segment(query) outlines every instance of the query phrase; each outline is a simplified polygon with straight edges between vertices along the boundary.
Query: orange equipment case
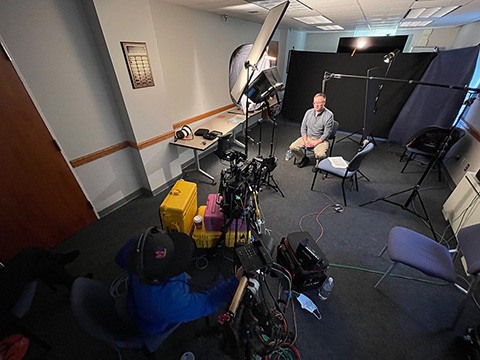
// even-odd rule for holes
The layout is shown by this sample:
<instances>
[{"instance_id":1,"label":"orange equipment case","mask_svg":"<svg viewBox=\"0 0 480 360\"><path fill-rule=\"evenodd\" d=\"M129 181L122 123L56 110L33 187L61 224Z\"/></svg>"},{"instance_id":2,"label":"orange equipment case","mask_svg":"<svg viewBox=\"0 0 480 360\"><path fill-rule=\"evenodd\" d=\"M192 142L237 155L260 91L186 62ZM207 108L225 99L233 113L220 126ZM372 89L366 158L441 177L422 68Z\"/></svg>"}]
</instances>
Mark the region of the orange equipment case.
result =
<instances>
[{"instance_id":1,"label":"orange equipment case","mask_svg":"<svg viewBox=\"0 0 480 360\"><path fill-rule=\"evenodd\" d=\"M190 235L193 227L193 219L197 211L197 184L180 179L174 185L160 206L159 213L163 229L166 230L173 230L186 233Z\"/></svg>"}]
</instances>

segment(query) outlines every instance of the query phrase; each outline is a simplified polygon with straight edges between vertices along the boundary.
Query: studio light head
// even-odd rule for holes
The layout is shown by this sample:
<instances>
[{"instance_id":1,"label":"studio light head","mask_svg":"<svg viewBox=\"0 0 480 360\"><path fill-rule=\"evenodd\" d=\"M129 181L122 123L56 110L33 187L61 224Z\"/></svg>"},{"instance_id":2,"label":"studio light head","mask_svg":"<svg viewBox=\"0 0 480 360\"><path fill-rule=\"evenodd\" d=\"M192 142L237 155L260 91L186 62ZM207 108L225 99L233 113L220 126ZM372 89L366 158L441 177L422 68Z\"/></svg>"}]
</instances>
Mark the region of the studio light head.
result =
<instances>
[{"instance_id":1,"label":"studio light head","mask_svg":"<svg viewBox=\"0 0 480 360\"><path fill-rule=\"evenodd\" d=\"M273 96L283 89L283 84L280 80L280 76L276 67L272 67L264 70L255 78L247 90L247 97L255 103L260 103L267 100L269 97Z\"/></svg>"},{"instance_id":2,"label":"studio light head","mask_svg":"<svg viewBox=\"0 0 480 360\"><path fill-rule=\"evenodd\" d=\"M395 58L400 51L401 50L395 49L397 50L392 51L385 55L384 54L383 60L386 64L390 64Z\"/></svg>"}]
</instances>

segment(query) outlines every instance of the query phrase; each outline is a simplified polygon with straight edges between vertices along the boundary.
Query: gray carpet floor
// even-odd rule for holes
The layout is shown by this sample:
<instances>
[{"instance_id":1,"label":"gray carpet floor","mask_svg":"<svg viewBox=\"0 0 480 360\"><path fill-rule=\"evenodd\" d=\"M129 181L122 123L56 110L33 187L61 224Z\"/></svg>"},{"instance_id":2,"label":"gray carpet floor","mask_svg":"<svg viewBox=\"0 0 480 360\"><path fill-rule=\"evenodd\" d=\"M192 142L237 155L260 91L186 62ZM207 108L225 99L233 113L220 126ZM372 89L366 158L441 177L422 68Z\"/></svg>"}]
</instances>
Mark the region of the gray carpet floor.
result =
<instances>
[{"instance_id":1,"label":"gray carpet floor","mask_svg":"<svg viewBox=\"0 0 480 360\"><path fill-rule=\"evenodd\" d=\"M432 359L445 360L466 358L453 345L454 339L464 333L467 326L480 323L480 312L473 301L468 302L457 326L452 330L447 330L464 295L451 286L441 284L405 266L399 266L395 273L404 277L389 276L377 289L372 288L391 262L377 256L386 242L388 232L394 226L405 226L431 237L430 229L421 218L402 208L427 167L412 161L404 174L399 173L404 163L399 161L403 148L380 141L362 165L361 171L370 179L359 178L359 192L348 190L350 183L346 182L348 207L343 206L341 182L338 178L318 176L314 189L310 190L313 177L311 166L299 168L284 159L286 149L298 134L298 125L280 121L271 145L271 126L263 124L261 156L269 156L271 146L277 159L277 166L271 174L285 196L267 186L260 192L259 201L268 229L276 242L293 231L308 231L317 242L331 264L328 273L334 280L333 292L325 302L314 293L307 293L322 314L320 321L294 301L297 335L296 345L304 359L356 360L379 359ZM114 264L115 253L127 239L152 225L159 224L158 209L167 192L154 196L142 196L97 221L57 246L57 251L80 250L81 256L68 267L71 272L80 276L92 271L95 278L109 285L121 272ZM55 294L45 287L40 287L33 306L26 319L30 327L54 346L45 359L116 359L117 355L114 350L91 337L82 330L73 317L68 300L68 292L60 288ZM156 352L157 359L179 359L184 352L192 351L198 359L227 359L214 332L207 330L216 322L213 316L180 327ZM418 189L438 237L453 247L455 242L441 211L442 205L451 192L445 181L439 182L436 171L431 171ZM231 271L231 254L225 253L210 260L205 270L192 266L191 272L205 285L212 284L219 275ZM192 173L185 179L198 184L198 205L204 204L208 194L217 192L218 187L200 174ZM347 134L338 133L332 154L350 159L359 145L349 138L337 141ZM221 171L229 165L211 153L201 159L201 167L219 180ZM123 359L145 359L144 355L134 351L124 350ZM400 192L404 193L390 197L398 206L381 200L364 206L359 205ZM422 212L417 196L408 208L414 212ZM259 155L259 146L250 144L248 158ZM27 358L33 358L40 352L33 343ZM249 133L258 143L259 126ZM342 204L342 213L334 210L335 204Z\"/></svg>"}]
</instances>

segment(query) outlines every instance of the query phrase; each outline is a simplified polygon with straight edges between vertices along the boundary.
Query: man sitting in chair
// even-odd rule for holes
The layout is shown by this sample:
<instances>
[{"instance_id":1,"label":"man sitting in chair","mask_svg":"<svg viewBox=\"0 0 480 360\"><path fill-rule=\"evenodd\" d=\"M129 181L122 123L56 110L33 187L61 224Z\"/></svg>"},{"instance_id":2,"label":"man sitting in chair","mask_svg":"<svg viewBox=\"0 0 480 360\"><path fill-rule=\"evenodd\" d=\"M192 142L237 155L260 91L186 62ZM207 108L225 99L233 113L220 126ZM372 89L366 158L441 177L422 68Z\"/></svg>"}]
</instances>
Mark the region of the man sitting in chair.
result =
<instances>
[{"instance_id":1,"label":"man sitting in chair","mask_svg":"<svg viewBox=\"0 0 480 360\"><path fill-rule=\"evenodd\" d=\"M317 163L324 158L325 158L329 145L328 139L332 131L334 119L334 113L325 107L326 101L326 95L323 93L316 93L313 99L313 108L306 111L300 129L301 136L291 144L289 148L295 157L297 165L299 168L307 166L309 163L309 158L306 156L305 149L312 149Z\"/></svg>"},{"instance_id":2,"label":"man sitting in chair","mask_svg":"<svg viewBox=\"0 0 480 360\"><path fill-rule=\"evenodd\" d=\"M129 278L126 302L126 311L128 315L144 333L152 335L161 334L178 324L198 319L208 315L227 303L233 296L243 274L243 268L239 268L236 275L219 282L213 288L200 292L193 291L189 284L189 277L186 271L194 253L195 245L192 238L186 234L178 232L166 232L156 227L152 227L142 234L129 240L118 252L115 259L118 266L128 271Z\"/></svg>"}]
</instances>

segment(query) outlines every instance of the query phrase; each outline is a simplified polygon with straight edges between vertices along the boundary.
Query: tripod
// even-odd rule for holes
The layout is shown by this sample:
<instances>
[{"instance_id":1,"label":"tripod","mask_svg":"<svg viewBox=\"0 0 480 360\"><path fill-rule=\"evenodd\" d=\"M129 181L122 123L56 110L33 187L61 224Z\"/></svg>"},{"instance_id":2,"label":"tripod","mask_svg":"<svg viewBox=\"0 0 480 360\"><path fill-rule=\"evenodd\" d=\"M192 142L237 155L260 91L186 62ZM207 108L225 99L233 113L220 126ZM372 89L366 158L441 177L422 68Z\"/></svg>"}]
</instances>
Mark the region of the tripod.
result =
<instances>
[{"instance_id":1,"label":"tripod","mask_svg":"<svg viewBox=\"0 0 480 360\"><path fill-rule=\"evenodd\" d=\"M401 207L403 210L407 210L428 223L428 225L432 232L434 239L438 241L437 237L430 220L425 206L421 198L419 190L423 182L430 171L438 160L445 148L460 118L461 117L457 117L448 134L429 163L423 175L414 187L380 198L371 201L360 205L361 207L381 200ZM456 90L471 91L476 93L480 93L480 89L462 86L434 83L403 79L374 77L373 75L369 77L346 74L338 74L325 72L324 77L324 81L332 79L352 78L353 79L364 79L412 84L438 87ZM391 197L410 192L412 192L405 203L398 203L390 200ZM418 212L408 208L416 198L419 199L424 215L419 214Z\"/></svg>"},{"instance_id":2,"label":"tripod","mask_svg":"<svg viewBox=\"0 0 480 360\"><path fill-rule=\"evenodd\" d=\"M268 100L264 101L265 107L263 110L265 110L267 114L267 119L261 118L258 122L260 126L259 130L258 155L258 159L262 159L262 169L265 171L261 178L261 183L267 187L271 188L278 192L284 197L285 196L280 188L278 184L273 177L272 172L277 166L275 157L273 156L274 152L275 126L277 126L277 122L275 121L275 117L272 113ZM270 145L270 153L267 159L263 159L261 154L262 138L262 130L264 122L270 122L272 126Z\"/></svg>"},{"instance_id":3,"label":"tripod","mask_svg":"<svg viewBox=\"0 0 480 360\"><path fill-rule=\"evenodd\" d=\"M438 242L438 239L432 224L428 215L428 213L419 191L422 184L428 174L435 164L442 151L437 150L437 154L431 159L427 167L422 176L415 186L411 188L376 199L363 204L359 205L361 207L381 200L400 207L405 210L415 215L421 219L426 221L433 235L434 239ZM412 191L405 203L400 203L390 200L390 198L399 195ZM410 209L409 207L413 202L417 197L422 207L423 215L419 213L414 209ZM444 141L445 146L448 141L449 136L448 135ZM443 143L441 147L443 150Z\"/></svg>"},{"instance_id":4,"label":"tripod","mask_svg":"<svg viewBox=\"0 0 480 360\"><path fill-rule=\"evenodd\" d=\"M457 118L450 129L448 133L444 138L433 156L429 162L425 171L420 179L414 187L380 198L374 200L361 205L360 206L367 205L380 200L399 206L404 210L406 210L422 219L422 220L426 221L432 233L435 240L438 241L436 234L429 218L428 213L420 195L420 187L428 174L441 157L446 152L449 141L451 140L457 124L462 117L467 108L472 103L471 98L464 103L465 107L462 112ZM412 191L406 202L402 204L393 201L388 198ZM423 215L414 210L408 208L410 206L417 197L422 207Z\"/></svg>"}]
</instances>

